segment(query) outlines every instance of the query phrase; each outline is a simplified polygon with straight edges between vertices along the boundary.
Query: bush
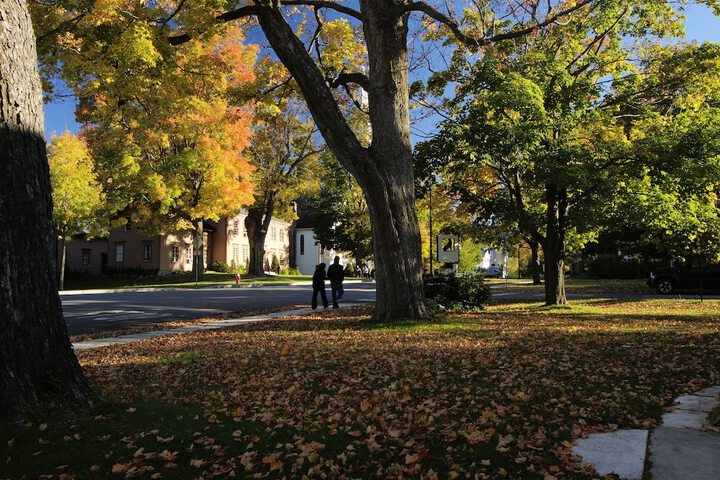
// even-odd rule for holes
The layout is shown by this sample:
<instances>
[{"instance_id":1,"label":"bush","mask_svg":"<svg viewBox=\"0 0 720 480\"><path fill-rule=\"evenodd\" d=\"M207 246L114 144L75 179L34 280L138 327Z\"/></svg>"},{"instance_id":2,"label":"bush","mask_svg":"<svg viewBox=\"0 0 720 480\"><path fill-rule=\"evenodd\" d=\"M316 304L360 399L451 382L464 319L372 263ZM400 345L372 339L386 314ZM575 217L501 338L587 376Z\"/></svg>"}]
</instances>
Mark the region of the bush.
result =
<instances>
[{"instance_id":1,"label":"bush","mask_svg":"<svg viewBox=\"0 0 720 480\"><path fill-rule=\"evenodd\" d=\"M460 276L453 275L447 276L427 277L424 282L426 297L452 311L484 309L490 298L490 287L485 283L483 274L473 272Z\"/></svg>"},{"instance_id":2,"label":"bush","mask_svg":"<svg viewBox=\"0 0 720 480\"><path fill-rule=\"evenodd\" d=\"M455 278L458 287L457 302L463 307L467 309L484 309L490 298L490 287L485 283L483 274L473 272Z\"/></svg>"},{"instance_id":3,"label":"bush","mask_svg":"<svg viewBox=\"0 0 720 480\"><path fill-rule=\"evenodd\" d=\"M271 263L271 270L279 274L281 266L278 257L275 255L273 255Z\"/></svg>"},{"instance_id":4,"label":"bush","mask_svg":"<svg viewBox=\"0 0 720 480\"><path fill-rule=\"evenodd\" d=\"M211 270L222 273L231 273L230 268L230 267L227 263L220 261L214 261L211 266Z\"/></svg>"},{"instance_id":5,"label":"bush","mask_svg":"<svg viewBox=\"0 0 720 480\"><path fill-rule=\"evenodd\" d=\"M291 267L293 268L288 267L284 267L282 268L281 269L281 274L286 275L293 275L298 276L296 275L301 275L299 269L296 267Z\"/></svg>"}]
</instances>

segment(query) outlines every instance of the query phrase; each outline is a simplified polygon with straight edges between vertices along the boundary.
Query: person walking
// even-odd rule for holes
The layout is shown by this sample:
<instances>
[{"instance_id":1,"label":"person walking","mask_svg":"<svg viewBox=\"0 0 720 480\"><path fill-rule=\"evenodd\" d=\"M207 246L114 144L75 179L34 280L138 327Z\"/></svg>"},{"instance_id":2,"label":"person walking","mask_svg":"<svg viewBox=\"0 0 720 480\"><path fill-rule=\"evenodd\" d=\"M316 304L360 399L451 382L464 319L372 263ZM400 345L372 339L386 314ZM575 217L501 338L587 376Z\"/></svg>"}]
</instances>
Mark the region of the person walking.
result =
<instances>
[{"instance_id":1,"label":"person walking","mask_svg":"<svg viewBox=\"0 0 720 480\"><path fill-rule=\"evenodd\" d=\"M325 271L326 266L325 263L321 263L317 266L313 276L313 294L311 304L313 310L317 309L317 298L319 292L323 302L324 309L328 307L328 301L325 288L326 270Z\"/></svg>"},{"instance_id":2,"label":"person walking","mask_svg":"<svg viewBox=\"0 0 720 480\"><path fill-rule=\"evenodd\" d=\"M340 257L337 255L334 259L334 263L328 268L327 277L330 281L333 305L333 308L339 308L338 300L341 300L344 292L343 286L344 274L344 268L340 263Z\"/></svg>"}]
</instances>

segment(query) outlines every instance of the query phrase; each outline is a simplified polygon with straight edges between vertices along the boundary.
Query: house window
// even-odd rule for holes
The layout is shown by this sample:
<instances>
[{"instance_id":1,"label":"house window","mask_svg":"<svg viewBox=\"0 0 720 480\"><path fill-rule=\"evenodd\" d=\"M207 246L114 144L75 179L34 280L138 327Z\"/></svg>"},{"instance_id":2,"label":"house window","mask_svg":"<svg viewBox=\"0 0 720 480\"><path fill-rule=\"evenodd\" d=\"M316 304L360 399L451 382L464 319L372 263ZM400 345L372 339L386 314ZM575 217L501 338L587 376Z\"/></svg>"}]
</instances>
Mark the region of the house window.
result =
<instances>
[{"instance_id":1,"label":"house window","mask_svg":"<svg viewBox=\"0 0 720 480\"><path fill-rule=\"evenodd\" d=\"M118 263L123 263L124 259L124 243L116 243L115 246L115 262Z\"/></svg>"},{"instance_id":2,"label":"house window","mask_svg":"<svg viewBox=\"0 0 720 480\"><path fill-rule=\"evenodd\" d=\"M304 255L305 253L305 239L304 235L301 234L300 237L300 255Z\"/></svg>"},{"instance_id":3,"label":"house window","mask_svg":"<svg viewBox=\"0 0 720 480\"><path fill-rule=\"evenodd\" d=\"M281 228L280 231L280 241L283 242L285 241L285 233L284 229Z\"/></svg>"},{"instance_id":4,"label":"house window","mask_svg":"<svg viewBox=\"0 0 720 480\"><path fill-rule=\"evenodd\" d=\"M191 246L187 246L185 250L185 262L187 265L191 265L192 263L193 251L193 247Z\"/></svg>"},{"instance_id":5,"label":"house window","mask_svg":"<svg viewBox=\"0 0 720 480\"><path fill-rule=\"evenodd\" d=\"M233 223L233 233L235 236L239 235L239 220L234 220Z\"/></svg>"},{"instance_id":6,"label":"house window","mask_svg":"<svg viewBox=\"0 0 720 480\"><path fill-rule=\"evenodd\" d=\"M271 238L274 242L277 238L277 234L276 233L277 229L274 227L272 228L271 229Z\"/></svg>"},{"instance_id":7,"label":"house window","mask_svg":"<svg viewBox=\"0 0 720 480\"><path fill-rule=\"evenodd\" d=\"M242 261L247 262L245 263L249 262L249 247L247 246L243 246L243 257Z\"/></svg>"},{"instance_id":8,"label":"house window","mask_svg":"<svg viewBox=\"0 0 720 480\"><path fill-rule=\"evenodd\" d=\"M236 263L236 264L239 263L239 246L237 245L233 245L232 250L232 261Z\"/></svg>"},{"instance_id":9,"label":"house window","mask_svg":"<svg viewBox=\"0 0 720 480\"><path fill-rule=\"evenodd\" d=\"M85 266L89 266L90 264L90 254L91 250L89 249L82 249L82 265Z\"/></svg>"},{"instance_id":10,"label":"house window","mask_svg":"<svg viewBox=\"0 0 720 480\"><path fill-rule=\"evenodd\" d=\"M144 262L147 262L151 261L152 255L152 244L148 242L144 242L142 245L142 258Z\"/></svg>"},{"instance_id":11,"label":"house window","mask_svg":"<svg viewBox=\"0 0 720 480\"><path fill-rule=\"evenodd\" d=\"M175 245L171 245L171 262L175 263L178 262L179 258L179 246Z\"/></svg>"},{"instance_id":12,"label":"house window","mask_svg":"<svg viewBox=\"0 0 720 480\"><path fill-rule=\"evenodd\" d=\"M130 218L127 218L127 222L123 225L123 231L127 232L131 231L132 227L132 222Z\"/></svg>"}]
</instances>

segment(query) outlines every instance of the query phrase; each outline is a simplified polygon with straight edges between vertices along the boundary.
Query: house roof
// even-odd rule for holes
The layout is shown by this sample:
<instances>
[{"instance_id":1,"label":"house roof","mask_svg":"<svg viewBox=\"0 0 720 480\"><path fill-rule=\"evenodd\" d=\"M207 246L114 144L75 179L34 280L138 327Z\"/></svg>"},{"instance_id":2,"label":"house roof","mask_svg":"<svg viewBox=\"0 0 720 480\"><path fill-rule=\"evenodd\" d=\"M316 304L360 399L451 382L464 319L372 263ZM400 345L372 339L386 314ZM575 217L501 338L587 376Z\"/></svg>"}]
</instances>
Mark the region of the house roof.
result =
<instances>
[{"instance_id":1,"label":"house roof","mask_svg":"<svg viewBox=\"0 0 720 480\"><path fill-rule=\"evenodd\" d=\"M316 223L314 215L310 212L308 207L309 201L306 199L298 199L296 203L297 207L298 220L295 223L295 228L298 229L304 228L308 228L312 229Z\"/></svg>"}]
</instances>

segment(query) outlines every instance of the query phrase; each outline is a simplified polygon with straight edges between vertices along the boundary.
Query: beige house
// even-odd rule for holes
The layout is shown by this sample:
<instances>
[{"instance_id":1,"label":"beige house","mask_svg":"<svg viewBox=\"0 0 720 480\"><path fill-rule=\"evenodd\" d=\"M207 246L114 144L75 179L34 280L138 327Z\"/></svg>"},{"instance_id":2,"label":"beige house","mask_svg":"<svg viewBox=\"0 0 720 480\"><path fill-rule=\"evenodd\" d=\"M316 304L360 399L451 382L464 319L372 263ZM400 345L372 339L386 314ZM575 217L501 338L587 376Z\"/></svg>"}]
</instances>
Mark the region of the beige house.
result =
<instances>
[{"instance_id":1,"label":"beige house","mask_svg":"<svg viewBox=\"0 0 720 480\"><path fill-rule=\"evenodd\" d=\"M213 261L222 261L230 265L247 265L249 261L250 247L244 223L247 213L244 209L237 215L228 219L224 219L217 223L215 237L211 244L211 248ZM265 241L265 271L270 270L273 256L277 257L281 265L288 266L290 258L291 223L273 217L269 226Z\"/></svg>"},{"instance_id":2,"label":"beige house","mask_svg":"<svg viewBox=\"0 0 720 480\"><path fill-rule=\"evenodd\" d=\"M103 272L130 270L150 270L163 274L188 271L192 271L193 253L193 237L191 232L152 236L144 235L131 221L121 227L112 229L107 238L85 241L82 237L78 237L67 243L66 271L97 275ZM249 258L249 244L244 225L246 212L242 211L236 216L216 222L206 221L204 225L204 244L203 255L205 268L210 268L215 261L241 266L247 265ZM270 267L273 255L277 256L282 265L288 265L289 261L291 224L273 217L265 242L266 270Z\"/></svg>"}]
</instances>

